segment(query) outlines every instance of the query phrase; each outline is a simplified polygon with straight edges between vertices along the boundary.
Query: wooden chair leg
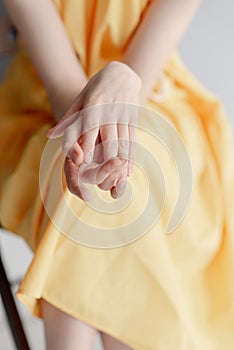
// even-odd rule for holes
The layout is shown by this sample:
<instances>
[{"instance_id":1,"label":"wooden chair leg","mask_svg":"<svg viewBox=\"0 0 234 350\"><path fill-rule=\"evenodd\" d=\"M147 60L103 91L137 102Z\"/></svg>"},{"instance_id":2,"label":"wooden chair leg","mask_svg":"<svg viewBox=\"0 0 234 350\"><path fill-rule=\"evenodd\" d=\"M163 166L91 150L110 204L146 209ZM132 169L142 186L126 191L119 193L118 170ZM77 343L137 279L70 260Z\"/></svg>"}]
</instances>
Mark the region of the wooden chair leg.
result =
<instances>
[{"instance_id":1,"label":"wooden chair leg","mask_svg":"<svg viewBox=\"0 0 234 350\"><path fill-rule=\"evenodd\" d=\"M14 338L15 345L17 350L30 350L25 334L23 328L18 312L10 287L5 271L1 258L1 251L0 254L0 292L7 317L13 338Z\"/></svg>"}]
</instances>

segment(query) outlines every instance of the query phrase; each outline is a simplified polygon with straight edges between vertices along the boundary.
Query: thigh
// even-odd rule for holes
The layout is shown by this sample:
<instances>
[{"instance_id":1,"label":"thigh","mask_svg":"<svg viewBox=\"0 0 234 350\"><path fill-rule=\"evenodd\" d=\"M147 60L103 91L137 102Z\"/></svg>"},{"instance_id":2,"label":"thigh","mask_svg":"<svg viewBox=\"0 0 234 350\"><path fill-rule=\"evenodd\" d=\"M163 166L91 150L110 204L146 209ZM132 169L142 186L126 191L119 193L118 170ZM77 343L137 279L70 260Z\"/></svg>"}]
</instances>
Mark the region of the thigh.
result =
<instances>
[{"instance_id":1,"label":"thigh","mask_svg":"<svg viewBox=\"0 0 234 350\"><path fill-rule=\"evenodd\" d=\"M94 328L88 324L80 320L74 318L58 309L43 299L41 301L43 318L45 327L46 347L47 350L93 350L96 338L98 331Z\"/></svg>"},{"instance_id":2,"label":"thigh","mask_svg":"<svg viewBox=\"0 0 234 350\"><path fill-rule=\"evenodd\" d=\"M101 332L101 337L104 349L105 350L135 350L129 347L125 344L121 342L115 338L105 333Z\"/></svg>"}]
</instances>

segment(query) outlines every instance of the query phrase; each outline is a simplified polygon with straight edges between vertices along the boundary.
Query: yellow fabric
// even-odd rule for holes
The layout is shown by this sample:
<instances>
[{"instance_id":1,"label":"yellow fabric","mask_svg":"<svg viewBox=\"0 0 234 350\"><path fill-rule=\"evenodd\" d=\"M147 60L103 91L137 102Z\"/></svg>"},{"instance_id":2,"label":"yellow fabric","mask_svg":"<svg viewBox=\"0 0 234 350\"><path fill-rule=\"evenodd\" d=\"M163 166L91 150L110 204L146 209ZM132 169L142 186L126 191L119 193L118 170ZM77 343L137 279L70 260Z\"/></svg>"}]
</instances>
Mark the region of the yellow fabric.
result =
<instances>
[{"instance_id":1,"label":"yellow fabric","mask_svg":"<svg viewBox=\"0 0 234 350\"><path fill-rule=\"evenodd\" d=\"M20 48L6 74L0 92L0 161L0 220L2 226L24 237L36 254L16 294L36 316L41 317L40 301L42 297L64 311L121 340L136 350L176 349L191 350L232 350L234 342L233 276L234 234L234 186L233 137L230 124L218 99L205 89L184 66L178 54L173 54L165 67L162 82L167 91L161 101L149 100L146 106L161 113L174 125L185 144L190 157L193 171L193 195L187 215L172 235L165 235L165 228L175 199L176 172L165 151L159 144L152 145L152 141L143 131L138 132L139 141L161 160L165 159L166 182L168 187L166 210L156 225L145 235L133 243L123 247L108 250L90 248L77 244L60 233L50 221L43 207L39 191L38 178L40 158L47 140L45 132L53 122L46 93L23 47ZM85 70L89 77L111 60L120 59L124 49L141 20L148 2L144 0L98 0L91 2L83 0L55 0L71 40ZM80 200L66 193L66 197L75 207L81 220L94 220L95 225L102 227L110 224L107 214L96 215ZM131 181L137 195L129 214L133 218L139 214L144 197L144 182L135 170ZM56 215L64 218L65 206L65 196L56 207ZM126 218L120 212L112 224L117 225L125 222ZM48 190L52 203L57 198ZM52 176L55 171L52 164L50 169ZM67 222L68 231L72 223Z\"/></svg>"}]
</instances>

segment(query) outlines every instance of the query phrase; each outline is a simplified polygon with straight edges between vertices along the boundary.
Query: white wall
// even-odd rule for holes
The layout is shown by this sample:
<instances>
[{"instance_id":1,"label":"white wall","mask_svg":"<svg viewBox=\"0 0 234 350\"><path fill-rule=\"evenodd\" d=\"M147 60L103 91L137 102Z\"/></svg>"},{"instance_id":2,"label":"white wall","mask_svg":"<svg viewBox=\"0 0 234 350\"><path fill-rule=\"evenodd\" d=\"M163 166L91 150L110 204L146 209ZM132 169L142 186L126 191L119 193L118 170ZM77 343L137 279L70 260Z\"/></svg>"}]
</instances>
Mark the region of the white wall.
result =
<instances>
[{"instance_id":1,"label":"white wall","mask_svg":"<svg viewBox=\"0 0 234 350\"><path fill-rule=\"evenodd\" d=\"M204 83L204 85L220 96L226 106L228 113L234 124L234 0L203 0L189 28L180 45L180 51L186 63L197 77Z\"/></svg>"}]
</instances>

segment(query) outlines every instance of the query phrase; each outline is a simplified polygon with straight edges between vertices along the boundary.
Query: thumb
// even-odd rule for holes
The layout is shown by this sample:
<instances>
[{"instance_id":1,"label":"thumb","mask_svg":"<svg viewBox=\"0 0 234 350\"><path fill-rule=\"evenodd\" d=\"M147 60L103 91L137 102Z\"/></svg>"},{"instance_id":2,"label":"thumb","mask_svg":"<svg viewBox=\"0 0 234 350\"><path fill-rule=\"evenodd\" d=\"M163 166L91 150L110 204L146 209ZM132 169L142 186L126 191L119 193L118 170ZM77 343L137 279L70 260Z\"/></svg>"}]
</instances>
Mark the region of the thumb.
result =
<instances>
[{"instance_id":1,"label":"thumb","mask_svg":"<svg viewBox=\"0 0 234 350\"><path fill-rule=\"evenodd\" d=\"M66 115L62 118L60 120L55 126L47 130L46 135L49 139L54 139L63 136L64 133L67 128L77 120L79 112L76 112L68 116Z\"/></svg>"},{"instance_id":2,"label":"thumb","mask_svg":"<svg viewBox=\"0 0 234 350\"><path fill-rule=\"evenodd\" d=\"M49 139L52 139L57 138L63 136L64 132L70 125L76 121L79 115L80 108L81 110L79 95L78 97L75 101L70 107L64 115L55 126L47 130L46 134Z\"/></svg>"}]
</instances>

